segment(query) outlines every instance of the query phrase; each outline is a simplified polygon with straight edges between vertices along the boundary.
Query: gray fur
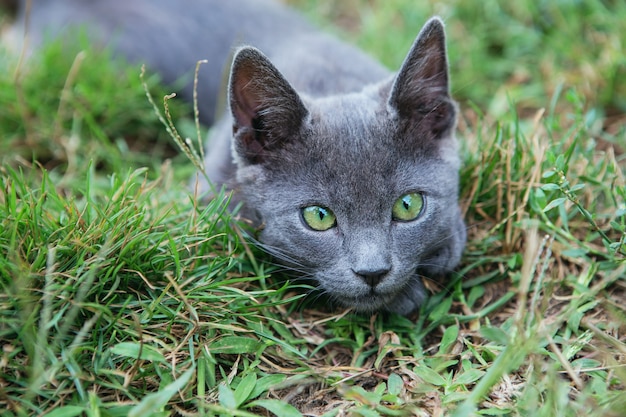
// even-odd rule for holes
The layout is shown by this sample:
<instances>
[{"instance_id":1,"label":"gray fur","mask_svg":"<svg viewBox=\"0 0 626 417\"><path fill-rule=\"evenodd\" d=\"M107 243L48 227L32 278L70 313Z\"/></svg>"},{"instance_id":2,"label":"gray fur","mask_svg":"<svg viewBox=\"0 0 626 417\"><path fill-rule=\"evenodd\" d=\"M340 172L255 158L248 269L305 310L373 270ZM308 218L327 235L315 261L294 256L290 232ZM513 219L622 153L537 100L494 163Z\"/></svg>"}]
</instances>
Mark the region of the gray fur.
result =
<instances>
[{"instance_id":1,"label":"gray fur","mask_svg":"<svg viewBox=\"0 0 626 417\"><path fill-rule=\"evenodd\" d=\"M173 1L35 0L35 6L61 12L33 13L35 27L49 27L53 21L94 22L98 39L108 39L113 32L118 52L133 60L145 60L170 83L193 68L197 59L209 58L211 63L202 80L204 122L214 120L205 115L215 110L222 69L231 53L231 45L247 43L235 52L228 85L229 110L216 122L207 146L206 170L213 186L226 185L244 205L244 214L261 226L260 245L284 264L312 280L336 302L363 311L386 310L406 315L419 307L426 295L419 277L449 273L458 263L465 243L465 228L458 206L458 170L460 164L454 135L456 108L449 91L443 23L435 17L426 23L398 73L393 75L363 52L313 29L297 15L278 4L256 0L185 0L185 8ZM415 221L403 222L392 219L393 202L408 192L421 192L425 197L425 209ZM316 204L333 210L338 226L322 232L307 227L301 216L301 208ZM206 181L200 184L205 193L212 189ZM159 33L166 17L165 34Z\"/></svg>"}]
</instances>

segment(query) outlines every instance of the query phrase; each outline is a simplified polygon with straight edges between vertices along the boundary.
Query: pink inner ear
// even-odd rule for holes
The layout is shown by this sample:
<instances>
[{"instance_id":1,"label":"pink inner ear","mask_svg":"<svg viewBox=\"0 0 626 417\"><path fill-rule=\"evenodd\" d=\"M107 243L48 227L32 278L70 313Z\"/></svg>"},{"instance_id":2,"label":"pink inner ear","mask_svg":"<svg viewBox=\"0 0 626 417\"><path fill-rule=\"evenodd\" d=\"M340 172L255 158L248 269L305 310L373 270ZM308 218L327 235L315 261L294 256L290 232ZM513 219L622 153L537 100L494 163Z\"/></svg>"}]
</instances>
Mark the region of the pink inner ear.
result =
<instances>
[{"instance_id":1,"label":"pink inner ear","mask_svg":"<svg viewBox=\"0 0 626 417\"><path fill-rule=\"evenodd\" d=\"M248 82L242 87L236 84L233 86L234 94L233 100L231 100L232 110L235 120L240 127L252 127L252 121L256 116L260 103L249 90L247 91Z\"/></svg>"},{"instance_id":2,"label":"pink inner ear","mask_svg":"<svg viewBox=\"0 0 626 417\"><path fill-rule=\"evenodd\" d=\"M235 79L232 84L232 91L233 97L231 100L232 112L236 122L239 127L253 127L253 120L257 115L262 102L254 90L252 79L253 75L248 73L245 69L241 69L238 74L234 74Z\"/></svg>"},{"instance_id":3,"label":"pink inner ear","mask_svg":"<svg viewBox=\"0 0 626 417\"><path fill-rule=\"evenodd\" d=\"M290 139L300 127L307 112L297 93L283 76L261 52L251 47L243 47L235 55L231 71L229 86L229 96L231 112L234 119L233 128L237 148L251 163L258 163L263 155Z\"/></svg>"}]
</instances>

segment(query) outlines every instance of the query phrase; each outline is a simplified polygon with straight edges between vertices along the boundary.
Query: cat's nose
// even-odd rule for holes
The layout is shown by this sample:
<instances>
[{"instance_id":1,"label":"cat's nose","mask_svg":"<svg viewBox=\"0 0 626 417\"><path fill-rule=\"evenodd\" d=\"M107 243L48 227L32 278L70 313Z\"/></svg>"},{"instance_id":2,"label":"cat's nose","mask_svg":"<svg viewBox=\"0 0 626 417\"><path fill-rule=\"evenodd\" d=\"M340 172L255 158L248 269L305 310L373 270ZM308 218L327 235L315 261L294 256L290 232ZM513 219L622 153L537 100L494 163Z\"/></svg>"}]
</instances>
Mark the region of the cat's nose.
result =
<instances>
[{"instance_id":1,"label":"cat's nose","mask_svg":"<svg viewBox=\"0 0 626 417\"><path fill-rule=\"evenodd\" d=\"M379 284L389 272L391 268L383 268L385 269L367 270L354 270L352 271L367 284L372 288Z\"/></svg>"}]
</instances>

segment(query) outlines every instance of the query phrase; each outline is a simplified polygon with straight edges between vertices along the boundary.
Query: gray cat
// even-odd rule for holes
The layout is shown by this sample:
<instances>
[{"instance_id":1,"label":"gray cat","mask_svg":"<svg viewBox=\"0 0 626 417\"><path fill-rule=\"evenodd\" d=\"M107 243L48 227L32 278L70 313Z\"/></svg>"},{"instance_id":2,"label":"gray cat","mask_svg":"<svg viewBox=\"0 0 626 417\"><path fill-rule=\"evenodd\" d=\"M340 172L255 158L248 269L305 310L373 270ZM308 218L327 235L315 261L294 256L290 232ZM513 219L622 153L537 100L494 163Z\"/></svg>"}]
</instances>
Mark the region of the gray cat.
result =
<instances>
[{"instance_id":1,"label":"gray cat","mask_svg":"<svg viewBox=\"0 0 626 417\"><path fill-rule=\"evenodd\" d=\"M458 205L458 172L460 163L454 135L456 108L450 96L443 22L434 17L425 24L397 74L393 75L361 51L315 29L283 5L260 0L185 0L184 8L172 1L34 0L30 30L36 41L46 33L58 33L68 24L87 24L97 41L111 42L116 51L130 60L146 62L151 70L159 72L166 82L173 82L194 68L197 59L210 59L201 77L201 110L205 124L213 122L223 69L232 53L231 46L240 45L233 56L228 85L228 111L217 117L208 142L205 165L209 180L200 184L205 193L223 185L233 191L233 199L243 202L243 214L261 227L259 238L261 247L302 276L312 279L319 289L339 304L366 312L385 310L402 314L412 313L426 299L420 276L448 274L459 262L467 235ZM184 96L191 97L191 81L183 89Z\"/></svg>"}]
</instances>

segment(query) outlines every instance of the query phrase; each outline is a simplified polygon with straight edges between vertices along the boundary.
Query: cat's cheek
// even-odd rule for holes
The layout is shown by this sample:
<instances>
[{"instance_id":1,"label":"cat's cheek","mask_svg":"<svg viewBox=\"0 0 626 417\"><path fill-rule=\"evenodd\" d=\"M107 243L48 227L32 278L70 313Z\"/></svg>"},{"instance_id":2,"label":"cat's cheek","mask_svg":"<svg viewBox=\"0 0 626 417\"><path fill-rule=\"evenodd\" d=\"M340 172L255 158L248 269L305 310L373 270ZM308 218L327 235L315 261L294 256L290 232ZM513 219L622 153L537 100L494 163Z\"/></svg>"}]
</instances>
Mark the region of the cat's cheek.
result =
<instances>
[{"instance_id":1,"label":"cat's cheek","mask_svg":"<svg viewBox=\"0 0 626 417\"><path fill-rule=\"evenodd\" d=\"M429 245L431 238L431 229L436 228L432 216L426 216L413 222L395 224L392 229L393 237L394 252L399 258L398 263L406 267L409 265L414 269L419 263L421 255Z\"/></svg>"},{"instance_id":2,"label":"cat's cheek","mask_svg":"<svg viewBox=\"0 0 626 417\"><path fill-rule=\"evenodd\" d=\"M439 156L444 165L449 171L454 172L458 172L461 166L461 161L459 155L458 146L458 141L453 133L449 136L444 138L439 139Z\"/></svg>"},{"instance_id":3,"label":"cat's cheek","mask_svg":"<svg viewBox=\"0 0 626 417\"><path fill-rule=\"evenodd\" d=\"M362 283L355 277L345 274L337 274L336 271L330 270L320 270L315 275L316 279L325 290L333 297L349 304L353 304L355 299L365 299L370 291L369 287Z\"/></svg>"},{"instance_id":4,"label":"cat's cheek","mask_svg":"<svg viewBox=\"0 0 626 417\"><path fill-rule=\"evenodd\" d=\"M427 294L420 278L414 275L409 285L408 285L390 302L385 304L384 309L387 311L401 315L408 315L418 309L423 304L427 297Z\"/></svg>"},{"instance_id":5,"label":"cat's cheek","mask_svg":"<svg viewBox=\"0 0 626 417\"><path fill-rule=\"evenodd\" d=\"M314 277L321 271L336 268L337 255L340 249L340 238L336 228L320 232L308 229L304 224L299 214L294 214L292 210L278 211L266 211L265 220L265 227L261 233L260 238L262 242L275 248L313 271Z\"/></svg>"},{"instance_id":6,"label":"cat's cheek","mask_svg":"<svg viewBox=\"0 0 626 417\"><path fill-rule=\"evenodd\" d=\"M457 265L460 261L466 241L466 227L459 209L454 217L450 221L446 223L446 228L441 232L441 236L445 236L445 239L441 240L441 248L429 262L433 266L424 269L433 274L445 274L451 272Z\"/></svg>"},{"instance_id":7,"label":"cat's cheek","mask_svg":"<svg viewBox=\"0 0 626 417\"><path fill-rule=\"evenodd\" d=\"M244 166L242 162L236 158L235 160L238 164L238 168L236 172L236 181L238 186L245 188L244 193L245 194L255 200L263 197L263 189L262 185L265 181L266 177L265 171L261 165L250 165Z\"/></svg>"}]
</instances>

